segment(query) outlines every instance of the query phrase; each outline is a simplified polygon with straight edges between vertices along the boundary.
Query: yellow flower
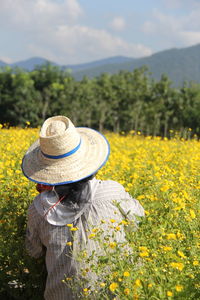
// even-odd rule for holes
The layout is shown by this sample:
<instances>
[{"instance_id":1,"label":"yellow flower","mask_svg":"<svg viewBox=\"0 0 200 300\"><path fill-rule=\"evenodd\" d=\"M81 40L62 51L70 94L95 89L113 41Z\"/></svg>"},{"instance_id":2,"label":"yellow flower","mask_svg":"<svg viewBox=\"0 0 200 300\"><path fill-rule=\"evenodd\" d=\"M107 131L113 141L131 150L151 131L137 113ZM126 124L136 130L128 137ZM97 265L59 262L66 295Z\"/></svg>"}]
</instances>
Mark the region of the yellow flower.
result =
<instances>
[{"instance_id":1,"label":"yellow flower","mask_svg":"<svg viewBox=\"0 0 200 300\"><path fill-rule=\"evenodd\" d=\"M130 293L130 289L129 288L125 288L124 290L124 294L127 295L131 294Z\"/></svg>"},{"instance_id":2,"label":"yellow flower","mask_svg":"<svg viewBox=\"0 0 200 300\"><path fill-rule=\"evenodd\" d=\"M168 246L163 246L163 250L166 251L171 251L172 249L172 247Z\"/></svg>"},{"instance_id":3,"label":"yellow flower","mask_svg":"<svg viewBox=\"0 0 200 300\"><path fill-rule=\"evenodd\" d=\"M116 226L115 229L117 231L121 230L120 229L120 226Z\"/></svg>"},{"instance_id":4,"label":"yellow flower","mask_svg":"<svg viewBox=\"0 0 200 300\"><path fill-rule=\"evenodd\" d=\"M90 239L94 238L96 235L95 233L91 233L88 237Z\"/></svg>"},{"instance_id":5,"label":"yellow flower","mask_svg":"<svg viewBox=\"0 0 200 300\"><path fill-rule=\"evenodd\" d=\"M185 237L182 233L178 232L177 231L177 235L178 239L182 240L186 238Z\"/></svg>"},{"instance_id":6,"label":"yellow flower","mask_svg":"<svg viewBox=\"0 0 200 300\"><path fill-rule=\"evenodd\" d=\"M174 262L170 263L170 266L180 271L182 271L184 267L184 264L182 263L181 263Z\"/></svg>"},{"instance_id":7,"label":"yellow flower","mask_svg":"<svg viewBox=\"0 0 200 300\"><path fill-rule=\"evenodd\" d=\"M118 275L118 272L116 271L117 272L113 272L112 276L115 277L119 276Z\"/></svg>"},{"instance_id":8,"label":"yellow flower","mask_svg":"<svg viewBox=\"0 0 200 300\"><path fill-rule=\"evenodd\" d=\"M112 223L115 223L117 221L114 219L110 219L111 224Z\"/></svg>"},{"instance_id":9,"label":"yellow flower","mask_svg":"<svg viewBox=\"0 0 200 300\"><path fill-rule=\"evenodd\" d=\"M170 233L169 235L168 233L166 239L169 240L176 240L176 235L174 233Z\"/></svg>"},{"instance_id":10,"label":"yellow flower","mask_svg":"<svg viewBox=\"0 0 200 300\"><path fill-rule=\"evenodd\" d=\"M151 283L150 283L148 284L148 288L150 288L154 285Z\"/></svg>"},{"instance_id":11,"label":"yellow flower","mask_svg":"<svg viewBox=\"0 0 200 300\"><path fill-rule=\"evenodd\" d=\"M194 267L195 266L199 265L199 261L198 260L194 260L193 263Z\"/></svg>"},{"instance_id":12,"label":"yellow flower","mask_svg":"<svg viewBox=\"0 0 200 300\"><path fill-rule=\"evenodd\" d=\"M168 297L172 297L173 295L174 294L170 291L167 291L167 295Z\"/></svg>"},{"instance_id":13,"label":"yellow flower","mask_svg":"<svg viewBox=\"0 0 200 300\"><path fill-rule=\"evenodd\" d=\"M111 283L109 287L110 291L114 292L118 287L118 283L114 282L112 283Z\"/></svg>"},{"instance_id":14,"label":"yellow flower","mask_svg":"<svg viewBox=\"0 0 200 300\"><path fill-rule=\"evenodd\" d=\"M167 185L163 185L160 190L164 192L168 190L169 190L170 187Z\"/></svg>"},{"instance_id":15,"label":"yellow flower","mask_svg":"<svg viewBox=\"0 0 200 300\"><path fill-rule=\"evenodd\" d=\"M175 288L177 292L181 292L183 290L183 286L181 285L176 285Z\"/></svg>"},{"instance_id":16,"label":"yellow flower","mask_svg":"<svg viewBox=\"0 0 200 300\"><path fill-rule=\"evenodd\" d=\"M196 214L195 214L194 210L190 209L190 215L192 219L195 219L196 218Z\"/></svg>"},{"instance_id":17,"label":"yellow flower","mask_svg":"<svg viewBox=\"0 0 200 300\"><path fill-rule=\"evenodd\" d=\"M109 246L111 247L109 248L115 248L117 244L115 243L117 242L110 242Z\"/></svg>"},{"instance_id":18,"label":"yellow flower","mask_svg":"<svg viewBox=\"0 0 200 300\"><path fill-rule=\"evenodd\" d=\"M73 224L66 224L66 226L71 228L72 226L73 228Z\"/></svg>"},{"instance_id":19,"label":"yellow flower","mask_svg":"<svg viewBox=\"0 0 200 300\"><path fill-rule=\"evenodd\" d=\"M66 245L71 246L72 246L72 242L70 241L71 242L67 242Z\"/></svg>"},{"instance_id":20,"label":"yellow flower","mask_svg":"<svg viewBox=\"0 0 200 300\"><path fill-rule=\"evenodd\" d=\"M140 279L136 279L135 281L135 285L139 287L141 286L141 280Z\"/></svg>"},{"instance_id":21,"label":"yellow flower","mask_svg":"<svg viewBox=\"0 0 200 300\"><path fill-rule=\"evenodd\" d=\"M140 195L136 197L138 198L136 199L140 200L145 199L145 195Z\"/></svg>"},{"instance_id":22,"label":"yellow flower","mask_svg":"<svg viewBox=\"0 0 200 300\"><path fill-rule=\"evenodd\" d=\"M130 275L131 274L127 271L126 270L123 274L124 277L129 277Z\"/></svg>"},{"instance_id":23,"label":"yellow flower","mask_svg":"<svg viewBox=\"0 0 200 300\"><path fill-rule=\"evenodd\" d=\"M179 251L177 252L180 257L185 258L186 258L186 257L182 251Z\"/></svg>"},{"instance_id":24,"label":"yellow flower","mask_svg":"<svg viewBox=\"0 0 200 300\"><path fill-rule=\"evenodd\" d=\"M106 284L103 282L101 283L100 284L101 287L105 287Z\"/></svg>"},{"instance_id":25,"label":"yellow flower","mask_svg":"<svg viewBox=\"0 0 200 300\"><path fill-rule=\"evenodd\" d=\"M141 251L148 251L148 248L144 246L140 246L139 249Z\"/></svg>"},{"instance_id":26,"label":"yellow flower","mask_svg":"<svg viewBox=\"0 0 200 300\"><path fill-rule=\"evenodd\" d=\"M149 252L147 251L143 251L145 252L140 252L139 255L141 257L145 257L149 256Z\"/></svg>"},{"instance_id":27,"label":"yellow flower","mask_svg":"<svg viewBox=\"0 0 200 300\"><path fill-rule=\"evenodd\" d=\"M74 227L70 228L70 231L77 231L78 229L78 227Z\"/></svg>"},{"instance_id":28,"label":"yellow flower","mask_svg":"<svg viewBox=\"0 0 200 300\"><path fill-rule=\"evenodd\" d=\"M124 220L123 219L120 223L120 224L127 225L128 225L128 222Z\"/></svg>"}]
</instances>

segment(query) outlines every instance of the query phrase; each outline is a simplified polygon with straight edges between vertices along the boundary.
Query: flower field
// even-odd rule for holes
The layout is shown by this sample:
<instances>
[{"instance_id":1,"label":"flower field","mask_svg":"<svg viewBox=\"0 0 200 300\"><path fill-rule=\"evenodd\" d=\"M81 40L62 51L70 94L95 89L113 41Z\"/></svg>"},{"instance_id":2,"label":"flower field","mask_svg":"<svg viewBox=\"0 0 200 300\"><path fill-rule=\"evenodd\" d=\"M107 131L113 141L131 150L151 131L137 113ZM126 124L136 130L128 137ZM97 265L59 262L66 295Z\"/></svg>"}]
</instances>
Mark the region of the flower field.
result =
<instances>
[{"instance_id":1,"label":"flower field","mask_svg":"<svg viewBox=\"0 0 200 300\"><path fill-rule=\"evenodd\" d=\"M97 173L100 179L112 179L120 182L133 197L139 200L145 210L146 216L141 221L137 231L129 232L128 239L133 254L128 255L122 246L114 242L109 244L111 250L108 255L106 263L109 267L109 273L104 273L105 261L100 261L93 267L93 271L100 275L101 280L94 283L99 295L94 296L88 288L83 286L82 297L88 299L200 299L200 293L200 238L199 218L200 206L200 143L197 139L185 140L175 137L169 140L130 134L126 136L110 133L106 134L111 146L111 156L105 167ZM33 260L27 257L24 248L24 238L27 207L36 194L35 185L27 180L22 174L20 166L23 155L28 147L38 137L38 129L28 129L13 128L9 129L0 129L0 147L1 151L0 170L1 219L0 256L1 267L0 283L0 296L6 299L40 299L33 290L40 292L39 287L41 283L41 270ZM116 224L115 220L110 220L111 226L116 231L128 224ZM90 237L99 240L95 230Z\"/></svg>"}]
</instances>

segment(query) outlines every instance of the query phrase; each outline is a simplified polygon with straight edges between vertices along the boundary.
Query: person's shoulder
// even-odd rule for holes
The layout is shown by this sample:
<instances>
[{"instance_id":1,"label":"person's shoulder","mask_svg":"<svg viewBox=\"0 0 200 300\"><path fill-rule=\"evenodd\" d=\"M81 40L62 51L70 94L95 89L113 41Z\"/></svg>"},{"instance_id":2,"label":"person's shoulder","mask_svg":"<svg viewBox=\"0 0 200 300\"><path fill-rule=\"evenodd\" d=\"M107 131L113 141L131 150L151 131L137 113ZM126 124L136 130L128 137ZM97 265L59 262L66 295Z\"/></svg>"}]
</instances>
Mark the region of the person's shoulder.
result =
<instances>
[{"instance_id":1,"label":"person's shoulder","mask_svg":"<svg viewBox=\"0 0 200 300\"><path fill-rule=\"evenodd\" d=\"M144 210L138 201L131 196L119 182L111 180L100 180L99 179L97 192L95 194L95 204L100 203L101 205L105 204L107 208L110 205L116 208L116 202L119 206L120 204L120 208L124 213L124 215L129 215L127 214L134 215L143 216L144 214Z\"/></svg>"},{"instance_id":2,"label":"person's shoulder","mask_svg":"<svg viewBox=\"0 0 200 300\"><path fill-rule=\"evenodd\" d=\"M120 191L124 191L124 187L119 183L117 181L111 180L99 180L99 185L101 188L116 189Z\"/></svg>"},{"instance_id":3,"label":"person's shoulder","mask_svg":"<svg viewBox=\"0 0 200 300\"><path fill-rule=\"evenodd\" d=\"M28 212L36 213L34 212L38 210L36 210L37 204L41 202L41 194L39 193L40 194L36 195L32 202L32 204L31 202L28 208Z\"/></svg>"},{"instance_id":4,"label":"person's shoulder","mask_svg":"<svg viewBox=\"0 0 200 300\"><path fill-rule=\"evenodd\" d=\"M124 188L121 184L116 181L112 180L98 180L97 193L97 194L101 193L100 194L105 196L106 194L109 198L109 195L112 199L113 197L116 198L116 197L118 198L124 194L125 193L125 189Z\"/></svg>"}]
</instances>

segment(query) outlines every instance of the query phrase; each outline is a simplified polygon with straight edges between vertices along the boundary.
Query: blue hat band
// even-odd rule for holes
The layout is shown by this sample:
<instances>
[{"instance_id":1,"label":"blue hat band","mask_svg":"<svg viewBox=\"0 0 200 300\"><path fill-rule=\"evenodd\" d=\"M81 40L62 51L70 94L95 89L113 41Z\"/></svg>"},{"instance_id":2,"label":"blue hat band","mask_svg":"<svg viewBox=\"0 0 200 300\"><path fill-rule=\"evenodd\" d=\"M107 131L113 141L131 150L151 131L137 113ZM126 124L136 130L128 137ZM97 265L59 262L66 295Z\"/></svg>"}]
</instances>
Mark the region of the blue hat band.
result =
<instances>
[{"instance_id":1,"label":"blue hat band","mask_svg":"<svg viewBox=\"0 0 200 300\"><path fill-rule=\"evenodd\" d=\"M41 151L43 155L47 158L54 159L59 159L70 156L71 155L78 151L79 147L80 149L81 142L81 138L79 143L75 148L68 152L61 155L56 156L52 155L45 154L45 153Z\"/></svg>"}]
</instances>

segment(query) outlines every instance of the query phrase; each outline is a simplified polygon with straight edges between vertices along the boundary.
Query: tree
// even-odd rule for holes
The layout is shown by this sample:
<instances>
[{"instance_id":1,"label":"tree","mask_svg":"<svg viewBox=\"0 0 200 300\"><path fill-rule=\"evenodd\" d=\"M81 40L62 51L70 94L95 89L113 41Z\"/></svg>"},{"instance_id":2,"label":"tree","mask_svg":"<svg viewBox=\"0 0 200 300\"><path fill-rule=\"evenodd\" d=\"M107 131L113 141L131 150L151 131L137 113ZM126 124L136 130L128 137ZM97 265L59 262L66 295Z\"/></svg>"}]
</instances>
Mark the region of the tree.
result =
<instances>
[{"instance_id":1,"label":"tree","mask_svg":"<svg viewBox=\"0 0 200 300\"><path fill-rule=\"evenodd\" d=\"M38 114L39 110L37 105L38 95L34 87L34 82L30 77L29 73L23 71L19 69L13 69L7 68L2 72L0 74L0 119L2 123L9 123L13 126L19 125L23 126L28 120L35 127L38 123Z\"/></svg>"},{"instance_id":2,"label":"tree","mask_svg":"<svg viewBox=\"0 0 200 300\"><path fill-rule=\"evenodd\" d=\"M105 73L96 78L95 83L95 91L96 105L96 109L94 113L96 121L97 123L98 121L98 127L99 131L103 131L111 115L111 112L112 102L115 96L114 91L111 84L111 75Z\"/></svg>"},{"instance_id":3,"label":"tree","mask_svg":"<svg viewBox=\"0 0 200 300\"><path fill-rule=\"evenodd\" d=\"M39 102L38 104L40 109L39 118L43 121L48 117L52 115L53 113L53 103L55 99L53 94L52 96L52 88L54 83L54 85L57 83L62 83L63 78L65 74L64 73L60 68L56 66L52 66L51 64L47 63L45 65L39 66L33 71L29 74L31 74L31 78L34 82L34 86L37 91L38 91L39 95Z\"/></svg>"}]
</instances>

